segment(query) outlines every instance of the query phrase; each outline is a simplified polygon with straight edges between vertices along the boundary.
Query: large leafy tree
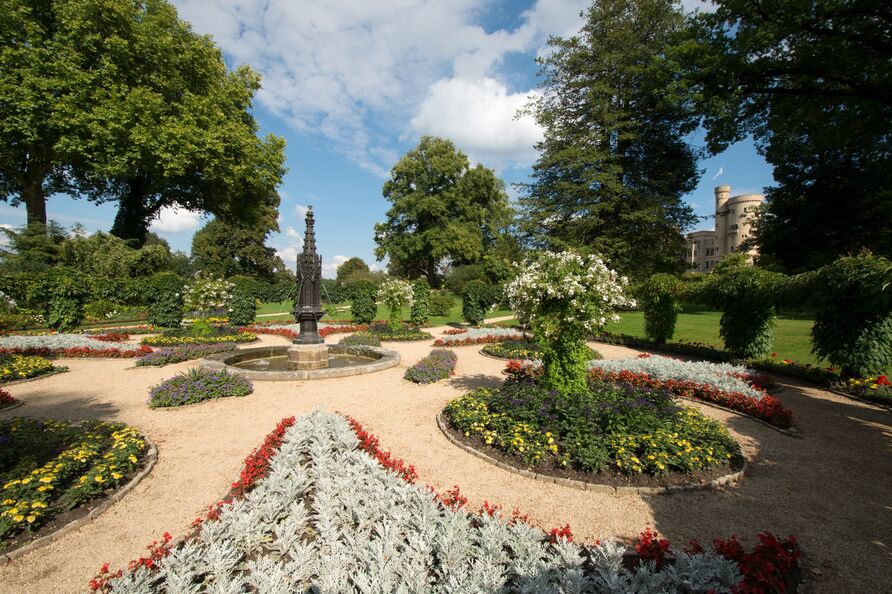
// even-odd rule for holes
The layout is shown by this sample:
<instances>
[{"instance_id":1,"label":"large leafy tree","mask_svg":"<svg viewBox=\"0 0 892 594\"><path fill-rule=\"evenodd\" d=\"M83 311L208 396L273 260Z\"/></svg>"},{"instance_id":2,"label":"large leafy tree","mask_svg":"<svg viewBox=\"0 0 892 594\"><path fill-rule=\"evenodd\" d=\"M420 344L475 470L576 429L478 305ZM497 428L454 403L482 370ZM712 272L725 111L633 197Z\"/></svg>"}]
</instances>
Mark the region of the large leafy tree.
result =
<instances>
[{"instance_id":1,"label":"large leafy tree","mask_svg":"<svg viewBox=\"0 0 892 594\"><path fill-rule=\"evenodd\" d=\"M285 265L274 249L265 245L266 240L271 232L279 230L277 219L278 194L269 202L258 217L252 223L230 223L223 219L215 218L209 222L192 237L192 266L196 270L220 276L246 275L271 280L279 273L287 269Z\"/></svg>"},{"instance_id":2,"label":"large leafy tree","mask_svg":"<svg viewBox=\"0 0 892 594\"><path fill-rule=\"evenodd\" d=\"M249 111L252 96L259 87L259 78L246 66L229 73L220 53L209 38L195 34L166 0L36 0L0 0L0 143L0 190L3 198L27 204L29 222L45 222L45 196L54 190L84 194L97 201L120 201L113 234L143 243L149 222L163 206L175 205L235 219L256 217L257 196L265 196L279 183L283 170L283 141L275 137L256 138L257 126Z\"/></svg>"},{"instance_id":3,"label":"large leafy tree","mask_svg":"<svg viewBox=\"0 0 892 594\"><path fill-rule=\"evenodd\" d=\"M892 167L892 44L888 33L892 27L892 7L880 0L717 0L715 13L701 15L693 22L697 41L687 51L705 119L710 147L715 152L750 133L755 136L759 149L773 167L776 185L767 189L768 203L757 226L756 237L763 259L791 272L815 268L864 247L887 256L892 255L892 227L882 223L892 218L892 194L888 173Z\"/></svg>"},{"instance_id":4,"label":"large leafy tree","mask_svg":"<svg viewBox=\"0 0 892 594\"><path fill-rule=\"evenodd\" d=\"M545 139L538 145L541 155L533 169L533 181L520 201L526 215L520 230L531 245L553 249L572 248L598 252L608 257L617 268L635 276L678 269L683 238L682 231L696 221L691 210L680 198L694 188L698 177L697 154L684 138L697 126L690 100L670 51L685 42L686 20L677 3L667 0L604 0L594 3L585 14L585 25L575 37L551 39L552 53L540 60L544 94L528 108L545 130Z\"/></svg>"},{"instance_id":5,"label":"large leafy tree","mask_svg":"<svg viewBox=\"0 0 892 594\"><path fill-rule=\"evenodd\" d=\"M380 260L386 256L390 257L390 270L409 277L424 276L432 286L440 286L440 266L447 261L459 263L476 262L495 243L510 219L510 209L503 182L491 170L479 165L471 167L468 157L447 140L424 135L417 147L409 152L392 168L390 179L384 184L383 194L391 203L386 222L375 225L376 256Z\"/></svg>"}]
</instances>

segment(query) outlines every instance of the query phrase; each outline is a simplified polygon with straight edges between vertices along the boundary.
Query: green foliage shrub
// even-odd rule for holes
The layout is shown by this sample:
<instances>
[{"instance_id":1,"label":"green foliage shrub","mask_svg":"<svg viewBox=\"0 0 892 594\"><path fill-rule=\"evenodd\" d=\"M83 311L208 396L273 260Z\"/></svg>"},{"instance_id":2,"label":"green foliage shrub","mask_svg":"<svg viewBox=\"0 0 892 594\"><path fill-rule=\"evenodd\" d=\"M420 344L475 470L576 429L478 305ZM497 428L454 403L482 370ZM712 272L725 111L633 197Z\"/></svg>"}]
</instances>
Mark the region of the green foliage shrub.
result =
<instances>
[{"instance_id":1,"label":"green foliage shrub","mask_svg":"<svg viewBox=\"0 0 892 594\"><path fill-rule=\"evenodd\" d=\"M446 317L450 316L452 308L455 306L455 299L449 294L441 291L431 292L430 301L430 315L436 317Z\"/></svg>"},{"instance_id":2,"label":"green foliage shrub","mask_svg":"<svg viewBox=\"0 0 892 594\"><path fill-rule=\"evenodd\" d=\"M229 311L229 324L233 326L244 326L254 323L256 316L256 300L253 294L242 288L237 287L230 292L230 297L228 305Z\"/></svg>"},{"instance_id":3,"label":"green foliage shrub","mask_svg":"<svg viewBox=\"0 0 892 594\"><path fill-rule=\"evenodd\" d=\"M169 328L178 328L182 322L184 303L182 292L183 285L181 278L170 273L162 273L153 277L154 282L150 283L151 291L151 301L149 307L149 323L158 326Z\"/></svg>"},{"instance_id":4,"label":"green foliage shrub","mask_svg":"<svg viewBox=\"0 0 892 594\"><path fill-rule=\"evenodd\" d=\"M412 324L418 326L424 325L428 322L430 315L431 291L426 279L418 279L413 284L413 301L410 314L410 319Z\"/></svg>"},{"instance_id":5,"label":"green foliage shrub","mask_svg":"<svg viewBox=\"0 0 892 594\"><path fill-rule=\"evenodd\" d=\"M339 346L347 347L354 346L366 346L381 347L381 341L379 337L373 333L369 332L357 332L341 339L338 343Z\"/></svg>"},{"instance_id":6,"label":"green foliage shrub","mask_svg":"<svg viewBox=\"0 0 892 594\"><path fill-rule=\"evenodd\" d=\"M664 343L673 336L678 315L682 308L678 300L679 286L679 280L670 274L659 273L652 276L642 284L637 292L638 302L644 313L644 330L647 337L658 343Z\"/></svg>"},{"instance_id":7,"label":"green foliage shrub","mask_svg":"<svg viewBox=\"0 0 892 594\"><path fill-rule=\"evenodd\" d=\"M372 282L363 280L351 284L351 312L354 322L360 324L370 324L374 319L377 312L377 307L375 299L377 292L377 288Z\"/></svg>"},{"instance_id":8,"label":"green foliage shrub","mask_svg":"<svg viewBox=\"0 0 892 594\"><path fill-rule=\"evenodd\" d=\"M67 331L75 329L84 320L84 306L90 297L87 279L78 271L65 267L54 267L44 272L34 288L45 296L44 303L47 324L52 328L59 331Z\"/></svg>"},{"instance_id":9,"label":"green foliage shrub","mask_svg":"<svg viewBox=\"0 0 892 594\"><path fill-rule=\"evenodd\" d=\"M462 318L474 326L479 326L484 321L486 312L491 305L490 301L492 294L489 286L481 281L473 280L467 283L464 288L463 296Z\"/></svg>"},{"instance_id":10,"label":"green foliage shrub","mask_svg":"<svg viewBox=\"0 0 892 594\"><path fill-rule=\"evenodd\" d=\"M467 284L472 281L487 282L486 270L485 266L481 264L469 264L455 267L452 271L446 278L444 282L444 287L455 294L463 294Z\"/></svg>"},{"instance_id":11,"label":"green foliage shrub","mask_svg":"<svg viewBox=\"0 0 892 594\"><path fill-rule=\"evenodd\" d=\"M842 375L848 377L865 377L883 373L892 363L892 287L887 282L887 276L892 269L892 262L884 258L864 253L851 257L844 257L810 275L807 284L811 286L810 303L815 307L815 322L812 330L813 352L840 369Z\"/></svg>"},{"instance_id":12,"label":"green foliage shrub","mask_svg":"<svg viewBox=\"0 0 892 594\"><path fill-rule=\"evenodd\" d=\"M720 320L720 335L731 356L742 358L758 358L770 353L773 340L773 331L777 300L787 280L784 275L745 265L741 266L736 265L717 270L695 291L695 295L712 307L724 311Z\"/></svg>"}]
</instances>

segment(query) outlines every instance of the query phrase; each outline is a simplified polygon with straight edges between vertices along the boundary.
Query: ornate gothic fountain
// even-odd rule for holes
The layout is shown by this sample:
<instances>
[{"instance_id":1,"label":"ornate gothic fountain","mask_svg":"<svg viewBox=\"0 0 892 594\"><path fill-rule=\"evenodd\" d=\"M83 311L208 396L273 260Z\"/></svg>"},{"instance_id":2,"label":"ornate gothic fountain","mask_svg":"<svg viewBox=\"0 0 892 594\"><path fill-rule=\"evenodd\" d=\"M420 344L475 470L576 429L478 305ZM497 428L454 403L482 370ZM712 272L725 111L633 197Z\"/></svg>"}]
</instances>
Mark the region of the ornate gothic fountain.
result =
<instances>
[{"instance_id":1,"label":"ornate gothic fountain","mask_svg":"<svg viewBox=\"0 0 892 594\"><path fill-rule=\"evenodd\" d=\"M318 332L318 322L324 314L321 305L321 258L316 252L313 211L309 210L306 216L306 228L302 252L297 259L298 300L293 313L299 327L299 334L289 346L272 346L249 348L240 348L236 351L211 355L202 360L201 366L211 369L223 369L245 375L253 380L301 380L340 377L369 373L393 367L400 362L399 353L378 347L364 346L328 346Z\"/></svg>"},{"instance_id":2,"label":"ornate gothic fountain","mask_svg":"<svg viewBox=\"0 0 892 594\"><path fill-rule=\"evenodd\" d=\"M293 340L293 344L288 350L288 360L297 369L320 369L328 367L328 348L318 333L318 321L324 314L321 305L321 258L316 252L313 210L309 208L306 217L306 227L302 252L297 259L298 301L294 311L295 320L300 324L300 334Z\"/></svg>"}]
</instances>

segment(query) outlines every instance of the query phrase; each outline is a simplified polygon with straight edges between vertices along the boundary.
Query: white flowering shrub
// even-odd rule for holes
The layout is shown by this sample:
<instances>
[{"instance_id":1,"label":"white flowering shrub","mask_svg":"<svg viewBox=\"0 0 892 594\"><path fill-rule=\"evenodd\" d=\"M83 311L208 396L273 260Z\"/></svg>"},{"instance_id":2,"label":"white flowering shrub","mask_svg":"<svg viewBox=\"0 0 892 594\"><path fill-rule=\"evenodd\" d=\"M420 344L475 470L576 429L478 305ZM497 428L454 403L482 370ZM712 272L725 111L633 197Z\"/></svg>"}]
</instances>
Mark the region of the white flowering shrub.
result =
<instances>
[{"instance_id":1,"label":"white flowering shrub","mask_svg":"<svg viewBox=\"0 0 892 594\"><path fill-rule=\"evenodd\" d=\"M586 338L602 329L608 320L618 321L617 308L634 307L636 303L624 293L628 280L608 267L600 256L582 256L571 251L561 253L544 252L522 265L519 274L505 289L511 306L519 320L532 328L535 337L543 346L544 383L550 388L565 393L586 390L586 365L588 354L585 343Z\"/></svg>"},{"instance_id":2,"label":"white flowering shrub","mask_svg":"<svg viewBox=\"0 0 892 594\"><path fill-rule=\"evenodd\" d=\"M213 311L227 308L234 285L225 279L198 271L193 277L190 283L184 287L184 306L186 311L195 312L201 317L208 317Z\"/></svg>"},{"instance_id":3,"label":"white flowering shrub","mask_svg":"<svg viewBox=\"0 0 892 594\"><path fill-rule=\"evenodd\" d=\"M763 391L755 389L740 377L752 375L756 373L746 367L725 363L714 363L703 361L690 362L662 356L653 355L645 358L629 358L610 360L593 360L588 363L589 368L599 368L609 372L620 372L626 370L635 373L643 373L655 379L662 380L691 381L701 384L710 385L727 392L739 392L759 400L767 394Z\"/></svg>"},{"instance_id":4,"label":"white flowering shrub","mask_svg":"<svg viewBox=\"0 0 892 594\"><path fill-rule=\"evenodd\" d=\"M411 283L405 280L392 278L384 281L378 289L377 299L390 308L390 323L395 326L399 324L403 307L411 307L414 301L414 289Z\"/></svg>"},{"instance_id":5,"label":"white flowering shrub","mask_svg":"<svg viewBox=\"0 0 892 594\"><path fill-rule=\"evenodd\" d=\"M240 592L404 593L507 592L551 594L577 592L693 593L728 592L742 580L737 564L711 554L679 554L675 564L658 569L649 561L630 571L622 565L624 547L609 540L590 546L561 540L549 545L542 531L522 522L510 524L498 514L477 516L441 505L429 489L408 483L357 448L358 440L343 417L317 412L300 418L286 432L281 450L272 458L269 474L243 499L223 507L218 519L203 522L200 533L157 562L155 571L139 567L109 581L115 594L162 592Z\"/></svg>"}]
</instances>

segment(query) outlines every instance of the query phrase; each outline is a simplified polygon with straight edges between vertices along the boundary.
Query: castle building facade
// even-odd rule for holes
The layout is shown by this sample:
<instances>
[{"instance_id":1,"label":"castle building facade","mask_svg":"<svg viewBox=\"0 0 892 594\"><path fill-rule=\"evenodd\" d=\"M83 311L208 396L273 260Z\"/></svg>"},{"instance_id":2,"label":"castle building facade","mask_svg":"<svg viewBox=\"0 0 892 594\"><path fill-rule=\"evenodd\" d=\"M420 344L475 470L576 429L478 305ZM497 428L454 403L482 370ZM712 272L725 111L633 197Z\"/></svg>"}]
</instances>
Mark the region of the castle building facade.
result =
<instances>
[{"instance_id":1,"label":"castle building facade","mask_svg":"<svg viewBox=\"0 0 892 594\"><path fill-rule=\"evenodd\" d=\"M700 272L710 272L724 255L741 250L740 246L751 234L753 220L765 198L763 194L743 194L731 197L731 186L716 186L715 191L715 230L703 230L693 232L687 235L684 259L690 269ZM751 260L759 253L755 248L747 252Z\"/></svg>"}]
</instances>

